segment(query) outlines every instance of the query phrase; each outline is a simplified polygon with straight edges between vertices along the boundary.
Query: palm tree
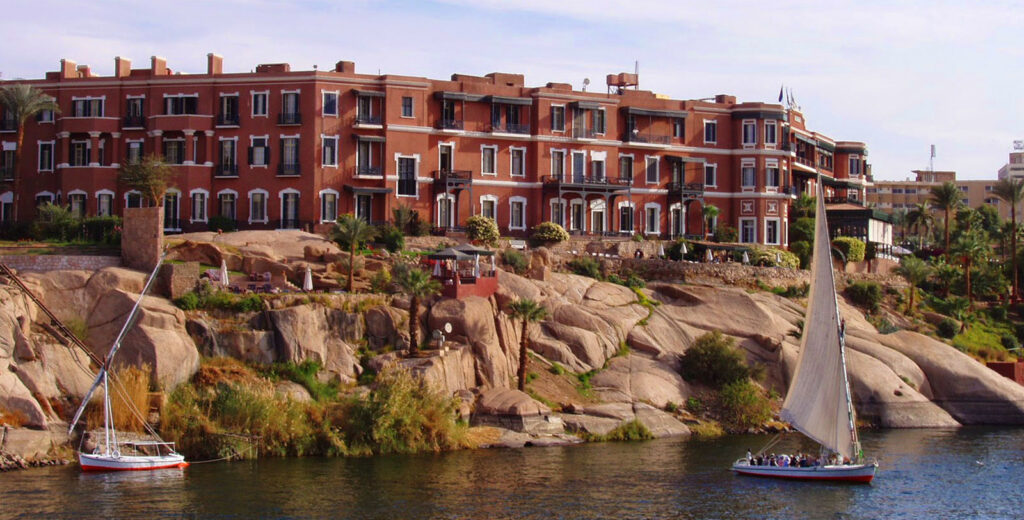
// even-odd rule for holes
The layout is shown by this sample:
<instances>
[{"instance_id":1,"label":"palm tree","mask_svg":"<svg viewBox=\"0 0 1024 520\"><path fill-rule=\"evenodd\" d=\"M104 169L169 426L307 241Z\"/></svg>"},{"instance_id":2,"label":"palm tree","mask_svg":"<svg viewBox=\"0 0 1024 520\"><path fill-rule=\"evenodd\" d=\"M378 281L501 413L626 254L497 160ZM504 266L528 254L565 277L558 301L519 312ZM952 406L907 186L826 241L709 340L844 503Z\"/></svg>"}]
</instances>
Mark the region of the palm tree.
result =
<instances>
[{"instance_id":1,"label":"palm tree","mask_svg":"<svg viewBox=\"0 0 1024 520\"><path fill-rule=\"evenodd\" d=\"M944 212L944 238L946 255L948 259L950 252L950 221L951 213L957 209L961 204L962 194L958 187L952 181L948 181L939 186L931 187L930 200L933 207Z\"/></svg>"},{"instance_id":2,"label":"palm tree","mask_svg":"<svg viewBox=\"0 0 1024 520\"><path fill-rule=\"evenodd\" d=\"M705 236L708 231L713 232L711 224L716 217L720 214L720 209L713 205L709 204L702 207L702 213L706 227L705 230Z\"/></svg>"},{"instance_id":3,"label":"palm tree","mask_svg":"<svg viewBox=\"0 0 1024 520\"><path fill-rule=\"evenodd\" d=\"M1017 265L1017 257L1016 232L1013 232L1017 229L1016 214L1016 208L1021 201L1024 200L1024 180L1016 179L1008 177L998 181L993 190L994 194L1004 201L1010 204L1011 222L1010 242L1012 275L1012 300L1016 302L1019 298L1019 287Z\"/></svg>"},{"instance_id":4,"label":"palm tree","mask_svg":"<svg viewBox=\"0 0 1024 520\"><path fill-rule=\"evenodd\" d=\"M907 215L907 224L914 229L914 233L918 235L919 241L919 249L923 247L924 236L928 234L928 231L934 223L934 216L931 211L927 202L915 204L912 210Z\"/></svg>"},{"instance_id":5,"label":"palm tree","mask_svg":"<svg viewBox=\"0 0 1024 520\"><path fill-rule=\"evenodd\" d=\"M974 231L962 234L957 242L955 247L957 255L961 258L964 266L965 288L970 310L973 310L973 297L971 279L971 269L975 262L982 260L990 249L987 238L980 232Z\"/></svg>"},{"instance_id":6,"label":"palm tree","mask_svg":"<svg viewBox=\"0 0 1024 520\"><path fill-rule=\"evenodd\" d=\"M17 173L21 163L26 122L41 112L49 110L60 114L60 108L53 98L32 86L27 84L13 84L4 86L0 91L0 105L4 105L8 117L16 122L16 146L12 168L13 177L14 211L14 219L17 220L19 186L21 176Z\"/></svg>"},{"instance_id":7,"label":"palm tree","mask_svg":"<svg viewBox=\"0 0 1024 520\"><path fill-rule=\"evenodd\" d=\"M409 354L414 355L418 353L419 345L419 317L421 300L437 294L441 291L441 284L428 273L418 268L411 268L402 271L397 281L403 292L410 296L409 321L409 333L410 341Z\"/></svg>"},{"instance_id":8,"label":"palm tree","mask_svg":"<svg viewBox=\"0 0 1024 520\"><path fill-rule=\"evenodd\" d=\"M527 298L518 300L509 305L509 311L512 318L522 320L521 342L519 355L518 388L521 392L525 390L526 377L527 373L528 358L527 351L529 342L528 337L528 324L532 322L539 322L546 318L548 314L548 310L537 302Z\"/></svg>"},{"instance_id":9,"label":"palm tree","mask_svg":"<svg viewBox=\"0 0 1024 520\"><path fill-rule=\"evenodd\" d=\"M813 217L815 212L816 207L815 198L805 191L798 196L796 200L792 204L795 218L808 217Z\"/></svg>"},{"instance_id":10,"label":"palm tree","mask_svg":"<svg viewBox=\"0 0 1024 520\"><path fill-rule=\"evenodd\" d=\"M915 301L916 287L926 280L930 273L931 269L925 261L917 257L908 255L903 257L896 272L908 282L909 301L906 312L907 315L912 315L916 308Z\"/></svg>"},{"instance_id":11,"label":"palm tree","mask_svg":"<svg viewBox=\"0 0 1024 520\"><path fill-rule=\"evenodd\" d=\"M339 217L334 228L332 235L333 240L341 246L349 248L350 256L350 262L348 271L347 290L350 294L353 290L354 274L356 263L356 251L361 244L366 242L373 238L375 230L366 221L351 214L346 214Z\"/></svg>"},{"instance_id":12,"label":"palm tree","mask_svg":"<svg viewBox=\"0 0 1024 520\"><path fill-rule=\"evenodd\" d=\"M900 208L893 211L891 215L892 219L892 223L899 237L901 244L905 239L905 228L907 221L907 210Z\"/></svg>"}]
</instances>

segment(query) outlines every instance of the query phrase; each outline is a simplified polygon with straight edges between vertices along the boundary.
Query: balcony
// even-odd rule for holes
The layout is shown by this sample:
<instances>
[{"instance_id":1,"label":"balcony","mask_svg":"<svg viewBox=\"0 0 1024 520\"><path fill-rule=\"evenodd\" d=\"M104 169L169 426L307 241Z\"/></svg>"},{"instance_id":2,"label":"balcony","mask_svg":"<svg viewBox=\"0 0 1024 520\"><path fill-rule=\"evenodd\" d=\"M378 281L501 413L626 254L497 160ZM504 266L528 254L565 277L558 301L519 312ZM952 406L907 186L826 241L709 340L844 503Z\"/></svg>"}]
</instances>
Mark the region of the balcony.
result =
<instances>
[{"instance_id":1,"label":"balcony","mask_svg":"<svg viewBox=\"0 0 1024 520\"><path fill-rule=\"evenodd\" d=\"M814 161L809 158L798 156L793 158L797 163L813 168L815 167Z\"/></svg>"},{"instance_id":2,"label":"balcony","mask_svg":"<svg viewBox=\"0 0 1024 520\"><path fill-rule=\"evenodd\" d=\"M383 174L383 170L381 166L358 165L355 169L353 175L356 177L381 177Z\"/></svg>"},{"instance_id":3,"label":"balcony","mask_svg":"<svg viewBox=\"0 0 1024 520\"><path fill-rule=\"evenodd\" d=\"M302 123L301 113L297 112L291 113L285 112L279 113L278 124L283 126L294 125L301 125Z\"/></svg>"},{"instance_id":4,"label":"balcony","mask_svg":"<svg viewBox=\"0 0 1024 520\"><path fill-rule=\"evenodd\" d=\"M238 177L238 164L217 164L214 175L219 178L231 178Z\"/></svg>"},{"instance_id":5,"label":"balcony","mask_svg":"<svg viewBox=\"0 0 1024 520\"><path fill-rule=\"evenodd\" d=\"M443 130L453 130L460 131L464 130L464 121L461 119L442 119L436 123L436 128Z\"/></svg>"},{"instance_id":6,"label":"balcony","mask_svg":"<svg viewBox=\"0 0 1024 520\"><path fill-rule=\"evenodd\" d=\"M357 114L355 121L355 125L375 125L379 126L382 125L382 118L380 115L370 114Z\"/></svg>"},{"instance_id":7,"label":"balcony","mask_svg":"<svg viewBox=\"0 0 1024 520\"><path fill-rule=\"evenodd\" d=\"M530 134L530 124L524 124L508 123L504 124L499 123L497 124L492 124L490 132L495 133L522 134Z\"/></svg>"},{"instance_id":8,"label":"balcony","mask_svg":"<svg viewBox=\"0 0 1024 520\"><path fill-rule=\"evenodd\" d=\"M146 118L141 115L129 115L122 118L122 129L146 129Z\"/></svg>"},{"instance_id":9,"label":"balcony","mask_svg":"<svg viewBox=\"0 0 1024 520\"><path fill-rule=\"evenodd\" d=\"M596 139L596 133L593 129L587 128L575 128L574 126L572 133L572 137L576 139Z\"/></svg>"},{"instance_id":10,"label":"balcony","mask_svg":"<svg viewBox=\"0 0 1024 520\"><path fill-rule=\"evenodd\" d=\"M613 191L628 188L634 180L630 177L617 177L597 176L575 175L568 176L562 175L548 175L541 178L544 187L560 187L564 185L568 187L580 187L584 189L591 189L597 191Z\"/></svg>"},{"instance_id":11,"label":"balcony","mask_svg":"<svg viewBox=\"0 0 1024 520\"><path fill-rule=\"evenodd\" d=\"M701 197L704 193L704 184L700 182L692 183L686 183L672 182L667 185L669 195L675 195L685 197Z\"/></svg>"},{"instance_id":12,"label":"balcony","mask_svg":"<svg viewBox=\"0 0 1024 520\"><path fill-rule=\"evenodd\" d=\"M642 133L634 130L625 132L622 139L623 142L662 145L669 145L672 141L672 137L669 135L662 135L650 133Z\"/></svg>"},{"instance_id":13,"label":"balcony","mask_svg":"<svg viewBox=\"0 0 1024 520\"><path fill-rule=\"evenodd\" d=\"M116 117L61 117L59 120L59 129L66 132L75 133L101 132L108 133L115 132L119 130L120 119Z\"/></svg>"},{"instance_id":14,"label":"balcony","mask_svg":"<svg viewBox=\"0 0 1024 520\"><path fill-rule=\"evenodd\" d=\"M852 204L860 206L864 206L863 201L853 198L849 196L836 196L832 197L825 197L825 204Z\"/></svg>"},{"instance_id":15,"label":"balcony","mask_svg":"<svg viewBox=\"0 0 1024 520\"><path fill-rule=\"evenodd\" d=\"M435 185L448 186L470 184L472 184L472 171L468 170L454 170L444 169L442 170L436 170L433 172L435 181Z\"/></svg>"},{"instance_id":16,"label":"balcony","mask_svg":"<svg viewBox=\"0 0 1024 520\"><path fill-rule=\"evenodd\" d=\"M290 163L279 163L277 171L277 176L282 177L295 177L300 176L300 164L298 163L288 164Z\"/></svg>"},{"instance_id":17,"label":"balcony","mask_svg":"<svg viewBox=\"0 0 1024 520\"><path fill-rule=\"evenodd\" d=\"M226 114L222 113L218 114L216 124L219 127L238 127L240 124L239 114Z\"/></svg>"}]
</instances>

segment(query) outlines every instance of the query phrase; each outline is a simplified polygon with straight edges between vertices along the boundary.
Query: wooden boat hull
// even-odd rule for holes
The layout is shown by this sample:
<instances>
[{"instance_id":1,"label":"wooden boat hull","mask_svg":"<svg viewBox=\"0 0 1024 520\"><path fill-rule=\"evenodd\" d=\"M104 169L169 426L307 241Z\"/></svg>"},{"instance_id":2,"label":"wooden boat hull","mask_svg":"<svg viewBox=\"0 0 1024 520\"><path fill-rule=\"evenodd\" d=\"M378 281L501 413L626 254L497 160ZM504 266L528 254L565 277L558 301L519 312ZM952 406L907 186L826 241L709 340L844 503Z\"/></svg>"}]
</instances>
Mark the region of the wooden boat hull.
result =
<instances>
[{"instance_id":1,"label":"wooden boat hull","mask_svg":"<svg viewBox=\"0 0 1024 520\"><path fill-rule=\"evenodd\" d=\"M740 459L732 466L732 470L740 475L795 480L850 482L869 483L873 479L877 467L877 463L853 465L843 465L808 467L790 467L749 465L745 459Z\"/></svg>"},{"instance_id":2,"label":"wooden boat hull","mask_svg":"<svg viewBox=\"0 0 1024 520\"><path fill-rule=\"evenodd\" d=\"M176 454L150 456L90 454L79 453L80 466L83 471L141 471L178 468L185 468L190 464L184 460L184 455Z\"/></svg>"}]
</instances>

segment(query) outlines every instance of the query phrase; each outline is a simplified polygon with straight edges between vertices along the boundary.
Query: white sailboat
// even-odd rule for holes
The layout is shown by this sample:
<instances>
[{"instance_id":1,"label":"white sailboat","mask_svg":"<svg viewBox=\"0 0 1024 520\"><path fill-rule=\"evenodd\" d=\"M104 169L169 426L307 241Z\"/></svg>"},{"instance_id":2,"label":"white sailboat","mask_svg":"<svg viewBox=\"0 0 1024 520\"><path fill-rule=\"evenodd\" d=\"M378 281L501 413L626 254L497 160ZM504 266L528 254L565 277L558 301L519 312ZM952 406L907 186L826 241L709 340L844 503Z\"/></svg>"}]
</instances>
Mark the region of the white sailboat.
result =
<instances>
[{"instance_id":1,"label":"white sailboat","mask_svg":"<svg viewBox=\"0 0 1024 520\"><path fill-rule=\"evenodd\" d=\"M163 257L151 274L106 357L92 386L85 396L69 427L68 434L72 434L93 394L99 386L103 385L104 411L104 439L91 454L79 451L79 462L83 471L105 471L150 470L188 467L184 456L175 452L173 443L161 441L156 433L146 425L147 430L157 441L119 442L114 423L110 395L111 387L108 374L114 357L138 313L143 299L154 281Z\"/></svg>"},{"instance_id":2,"label":"white sailboat","mask_svg":"<svg viewBox=\"0 0 1024 520\"><path fill-rule=\"evenodd\" d=\"M878 464L864 460L857 433L855 416L846 369L844 323L840 317L831 258L831 245L828 232L824 197L819 179L818 186L814 249L812 258L810 291L798 362L780 416L802 433L821 445L822 453L816 465L802 466L758 464L750 455L735 462L732 468L737 474L788 479L866 482L872 481Z\"/></svg>"}]
</instances>

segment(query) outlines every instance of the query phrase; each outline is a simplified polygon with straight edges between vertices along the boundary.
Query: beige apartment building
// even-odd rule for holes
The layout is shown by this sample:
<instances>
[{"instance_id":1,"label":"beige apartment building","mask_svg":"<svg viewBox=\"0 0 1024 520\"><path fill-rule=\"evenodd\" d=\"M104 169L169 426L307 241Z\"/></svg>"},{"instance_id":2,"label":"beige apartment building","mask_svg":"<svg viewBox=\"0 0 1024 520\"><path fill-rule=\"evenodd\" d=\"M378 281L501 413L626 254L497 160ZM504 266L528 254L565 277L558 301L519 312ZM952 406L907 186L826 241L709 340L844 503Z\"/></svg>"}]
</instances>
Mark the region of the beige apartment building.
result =
<instances>
[{"instance_id":1,"label":"beige apartment building","mask_svg":"<svg viewBox=\"0 0 1024 520\"><path fill-rule=\"evenodd\" d=\"M957 180L955 171L943 171L913 170L914 178L896 181L875 180L873 186L869 186L866 191L866 201L877 209L890 214L897 210L911 211L915 205L929 201L931 188L949 181L954 182L961 191L963 204L974 209L986 204L996 207L1003 218L1010 218L1010 206L993 194L997 180ZM1004 174L1004 170L1016 172L1013 174L1024 177L1024 154L1011 154L1011 163L999 170L1001 179ZM1018 155L1018 162L1014 162L1014 155ZM1018 168L1011 170L1011 165Z\"/></svg>"}]
</instances>

